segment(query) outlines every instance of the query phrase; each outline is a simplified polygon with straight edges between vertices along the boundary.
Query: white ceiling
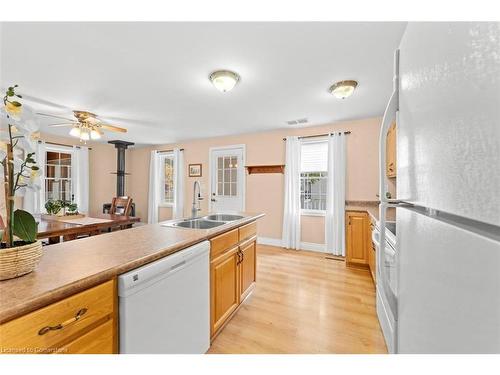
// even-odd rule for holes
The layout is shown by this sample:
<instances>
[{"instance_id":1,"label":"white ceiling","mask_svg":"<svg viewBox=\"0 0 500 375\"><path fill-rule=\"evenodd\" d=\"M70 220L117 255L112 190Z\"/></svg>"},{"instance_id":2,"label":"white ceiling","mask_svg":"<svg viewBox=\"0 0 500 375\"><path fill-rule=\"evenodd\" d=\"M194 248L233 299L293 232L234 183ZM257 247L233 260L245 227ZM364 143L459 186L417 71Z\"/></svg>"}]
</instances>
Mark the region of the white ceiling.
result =
<instances>
[{"instance_id":1,"label":"white ceiling","mask_svg":"<svg viewBox=\"0 0 500 375\"><path fill-rule=\"evenodd\" d=\"M285 121L307 117L310 125L381 115L391 92L393 50L398 48L406 23L274 23L3 23L1 35L1 77L3 85L20 84L19 90L36 110L66 116L71 115L71 109L88 110L115 124L130 129L126 135L107 134L104 140L122 139L144 144L160 144L192 139L290 127ZM208 80L208 75L216 69L229 69L241 74L241 81L232 91L224 94L216 90ZM359 85L353 96L343 101L335 98L326 91L332 83L344 79L356 79ZM41 130L60 135L67 135L68 128L47 128L48 121L40 118Z\"/></svg>"}]
</instances>

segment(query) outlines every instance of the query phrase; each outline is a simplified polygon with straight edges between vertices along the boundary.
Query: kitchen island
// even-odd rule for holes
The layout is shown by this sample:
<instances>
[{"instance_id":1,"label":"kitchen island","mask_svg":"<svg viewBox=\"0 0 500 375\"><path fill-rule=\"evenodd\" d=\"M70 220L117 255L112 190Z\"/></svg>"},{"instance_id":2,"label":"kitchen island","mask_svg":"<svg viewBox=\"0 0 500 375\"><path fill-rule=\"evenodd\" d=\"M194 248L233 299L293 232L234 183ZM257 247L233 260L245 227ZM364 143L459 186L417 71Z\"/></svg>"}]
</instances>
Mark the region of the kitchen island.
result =
<instances>
[{"instance_id":1,"label":"kitchen island","mask_svg":"<svg viewBox=\"0 0 500 375\"><path fill-rule=\"evenodd\" d=\"M102 346L104 352L117 352L118 337L116 330L117 317L116 276L162 258L205 240L217 241L214 247L219 255L226 254L223 248L236 232L243 232L238 228L246 228L264 214L241 213L242 218L211 229L191 229L167 227L160 224L149 225L45 247L42 259L35 271L22 277L0 282L0 350L8 353L10 340L14 337L14 342L25 342L30 335L41 345L36 349L43 352L47 348L59 343L55 337L59 333L64 332L60 351L69 352L102 351L94 343L99 341L101 336L95 330L101 330L107 335L113 335L112 343L105 339L106 345ZM75 311L64 311L70 307L82 307ZM88 308L85 304L95 306L94 310ZM77 341L78 345L73 347L69 344ZM84 330L80 332L77 328L82 326ZM41 332L44 327L48 327L45 332ZM63 323L63 329L57 326Z\"/></svg>"}]
</instances>

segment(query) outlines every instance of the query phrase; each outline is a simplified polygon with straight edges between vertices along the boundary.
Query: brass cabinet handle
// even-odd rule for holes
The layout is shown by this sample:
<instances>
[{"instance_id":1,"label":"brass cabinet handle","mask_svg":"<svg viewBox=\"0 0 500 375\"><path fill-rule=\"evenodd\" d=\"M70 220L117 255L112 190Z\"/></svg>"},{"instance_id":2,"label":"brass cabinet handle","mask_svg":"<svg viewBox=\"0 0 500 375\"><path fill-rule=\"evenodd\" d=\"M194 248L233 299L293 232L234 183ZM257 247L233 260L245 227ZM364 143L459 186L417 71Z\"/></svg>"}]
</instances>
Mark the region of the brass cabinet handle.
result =
<instances>
[{"instance_id":1,"label":"brass cabinet handle","mask_svg":"<svg viewBox=\"0 0 500 375\"><path fill-rule=\"evenodd\" d=\"M60 330L67 326L68 325L77 321L84 315L87 313L88 309L87 308L83 308L78 311L74 317L57 325L53 326L46 326L42 328L38 331L38 335L43 335L49 332L50 331L56 330Z\"/></svg>"},{"instance_id":2,"label":"brass cabinet handle","mask_svg":"<svg viewBox=\"0 0 500 375\"><path fill-rule=\"evenodd\" d=\"M238 250L237 254L238 256L238 260L237 264L238 266L241 262L242 264L243 258L243 252L242 254L241 250Z\"/></svg>"}]
</instances>

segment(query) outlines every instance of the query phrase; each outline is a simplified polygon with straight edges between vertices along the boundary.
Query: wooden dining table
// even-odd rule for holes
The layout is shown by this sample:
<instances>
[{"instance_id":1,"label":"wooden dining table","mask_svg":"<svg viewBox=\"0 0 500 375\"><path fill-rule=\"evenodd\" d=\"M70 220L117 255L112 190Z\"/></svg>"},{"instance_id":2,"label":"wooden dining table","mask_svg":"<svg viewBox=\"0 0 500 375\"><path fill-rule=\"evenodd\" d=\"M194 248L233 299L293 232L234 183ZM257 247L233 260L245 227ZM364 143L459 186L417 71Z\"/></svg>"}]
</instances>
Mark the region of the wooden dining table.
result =
<instances>
[{"instance_id":1,"label":"wooden dining table","mask_svg":"<svg viewBox=\"0 0 500 375\"><path fill-rule=\"evenodd\" d=\"M121 228L130 227L135 223L141 222L139 217L110 214L94 214L89 218L104 219L108 221L102 221L89 224L81 224L71 223L71 219L66 221L51 220L47 220L40 217L34 217L38 223L38 228L37 239L48 239L50 245L52 244L60 242L61 235L65 241L75 239L83 235L97 235L103 230L114 228Z\"/></svg>"}]
</instances>

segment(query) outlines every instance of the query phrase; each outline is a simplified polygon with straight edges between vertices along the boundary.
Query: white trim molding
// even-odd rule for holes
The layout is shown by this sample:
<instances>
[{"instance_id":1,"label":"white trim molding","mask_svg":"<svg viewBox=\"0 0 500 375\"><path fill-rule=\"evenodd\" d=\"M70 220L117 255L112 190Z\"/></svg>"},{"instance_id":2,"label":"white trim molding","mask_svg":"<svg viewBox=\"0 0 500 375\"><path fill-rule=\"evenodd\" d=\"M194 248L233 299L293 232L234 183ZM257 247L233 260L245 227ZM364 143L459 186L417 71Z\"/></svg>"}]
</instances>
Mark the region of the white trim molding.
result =
<instances>
[{"instance_id":1,"label":"white trim molding","mask_svg":"<svg viewBox=\"0 0 500 375\"><path fill-rule=\"evenodd\" d=\"M320 252L327 253L325 244L314 243L308 242L300 242L300 249L303 250ZM257 239L257 243L259 244L279 247L283 247L281 239L265 237L260 237L260 235Z\"/></svg>"},{"instance_id":2,"label":"white trim molding","mask_svg":"<svg viewBox=\"0 0 500 375\"><path fill-rule=\"evenodd\" d=\"M300 243L300 247L302 250L306 250L320 252L326 253L326 246L325 244L306 242L302 242Z\"/></svg>"},{"instance_id":3,"label":"white trim molding","mask_svg":"<svg viewBox=\"0 0 500 375\"><path fill-rule=\"evenodd\" d=\"M279 247L283 247L282 244L282 239L272 238L264 237L260 237L260 235L257 239L257 243L259 244L273 246Z\"/></svg>"}]
</instances>

